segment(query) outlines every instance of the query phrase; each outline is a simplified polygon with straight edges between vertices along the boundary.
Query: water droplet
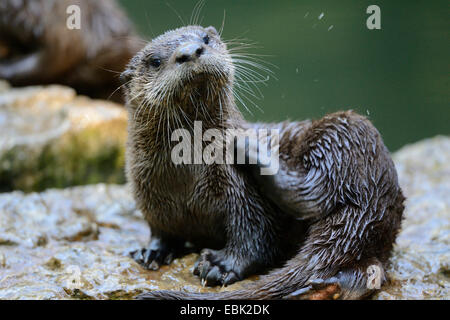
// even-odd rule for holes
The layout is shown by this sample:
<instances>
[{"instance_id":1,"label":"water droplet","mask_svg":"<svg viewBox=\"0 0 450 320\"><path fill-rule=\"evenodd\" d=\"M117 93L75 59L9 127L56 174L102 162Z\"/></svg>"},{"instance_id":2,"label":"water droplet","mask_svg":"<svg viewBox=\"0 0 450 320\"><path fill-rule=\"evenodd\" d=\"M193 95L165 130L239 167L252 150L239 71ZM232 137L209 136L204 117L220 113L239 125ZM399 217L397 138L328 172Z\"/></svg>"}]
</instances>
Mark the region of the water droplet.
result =
<instances>
[{"instance_id":1,"label":"water droplet","mask_svg":"<svg viewBox=\"0 0 450 320\"><path fill-rule=\"evenodd\" d=\"M328 29L329 32L332 28L333 30L334 25L331 25Z\"/></svg>"},{"instance_id":2,"label":"water droplet","mask_svg":"<svg viewBox=\"0 0 450 320\"><path fill-rule=\"evenodd\" d=\"M309 12L307 12L304 16L305 19L309 14Z\"/></svg>"},{"instance_id":3,"label":"water droplet","mask_svg":"<svg viewBox=\"0 0 450 320\"><path fill-rule=\"evenodd\" d=\"M324 13L323 12L319 15L318 19L320 20L324 17Z\"/></svg>"},{"instance_id":4,"label":"water droplet","mask_svg":"<svg viewBox=\"0 0 450 320\"><path fill-rule=\"evenodd\" d=\"M370 115L370 111L367 109L366 111L367 115Z\"/></svg>"}]
</instances>

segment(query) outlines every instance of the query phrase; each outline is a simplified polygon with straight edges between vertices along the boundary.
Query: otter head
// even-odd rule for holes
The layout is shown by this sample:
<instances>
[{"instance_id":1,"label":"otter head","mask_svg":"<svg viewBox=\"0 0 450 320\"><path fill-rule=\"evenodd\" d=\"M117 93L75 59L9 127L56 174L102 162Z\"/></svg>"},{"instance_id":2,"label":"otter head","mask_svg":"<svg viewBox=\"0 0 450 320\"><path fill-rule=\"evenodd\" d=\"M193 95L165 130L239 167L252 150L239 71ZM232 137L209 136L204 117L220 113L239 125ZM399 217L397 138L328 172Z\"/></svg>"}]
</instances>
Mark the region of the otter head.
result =
<instances>
[{"instance_id":1,"label":"otter head","mask_svg":"<svg viewBox=\"0 0 450 320\"><path fill-rule=\"evenodd\" d=\"M214 27L204 28L200 26L188 26L166 32L154 39L132 59L121 76L129 107L131 108L143 105L151 107L143 109L151 110L153 108L170 108L176 106L186 109L198 107L197 102L206 105L217 102L218 97L229 97L234 77L234 69L231 57L224 42L222 42L218 33Z\"/></svg>"}]
</instances>

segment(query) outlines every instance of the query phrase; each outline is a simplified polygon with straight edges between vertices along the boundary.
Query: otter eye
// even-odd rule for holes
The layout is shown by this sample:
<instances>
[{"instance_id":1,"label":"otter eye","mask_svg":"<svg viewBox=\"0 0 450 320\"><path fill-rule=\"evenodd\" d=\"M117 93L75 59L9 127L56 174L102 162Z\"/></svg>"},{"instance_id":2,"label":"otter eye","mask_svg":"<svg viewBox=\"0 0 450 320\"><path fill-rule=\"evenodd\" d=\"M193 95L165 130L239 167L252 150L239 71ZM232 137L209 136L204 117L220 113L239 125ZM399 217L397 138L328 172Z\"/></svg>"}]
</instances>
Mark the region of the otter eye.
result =
<instances>
[{"instance_id":1,"label":"otter eye","mask_svg":"<svg viewBox=\"0 0 450 320\"><path fill-rule=\"evenodd\" d=\"M210 39L208 35L207 35L203 37L203 41L207 46L209 43Z\"/></svg>"},{"instance_id":2,"label":"otter eye","mask_svg":"<svg viewBox=\"0 0 450 320\"><path fill-rule=\"evenodd\" d=\"M153 66L151 67L158 68L161 64L161 59L154 57L153 57L148 60L148 65Z\"/></svg>"}]
</instances>

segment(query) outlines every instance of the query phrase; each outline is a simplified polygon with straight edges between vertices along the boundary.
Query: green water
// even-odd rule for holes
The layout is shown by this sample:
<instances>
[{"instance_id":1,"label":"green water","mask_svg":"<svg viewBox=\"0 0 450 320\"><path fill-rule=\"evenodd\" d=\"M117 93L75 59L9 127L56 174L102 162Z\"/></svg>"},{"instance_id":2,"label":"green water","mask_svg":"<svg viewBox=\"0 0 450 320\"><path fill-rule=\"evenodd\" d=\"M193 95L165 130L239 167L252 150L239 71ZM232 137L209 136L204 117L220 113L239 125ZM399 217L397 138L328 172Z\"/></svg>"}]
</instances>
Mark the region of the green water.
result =
<instances>
[{"instance_id":1,"label":"green water","mask_svg":"<svg viewBox=\"0 0 450 320\"><path fill-rule=\"evenodd\" d=\"M264 1L258 0L222 1L209 0L201 12L203 26L214 25L218 30L221 26L225 9L226 15L223 39L243 37L258 43L259 48L249 51L269 56L263 58L278 67L272 67L278 80L271 77L266 86L260 86L265 99L254 100L264 112L247 103L253 114L243 111L247 118L269 121L291 119L318 118L329 112L346 109L353 109L368 116L378 128L390 150L395 150L407 143L440 134L450 135L449 76L449 1L428 1L365 1L359 0L307 1ZM197 1L178 0L158 1L122 0L122 4L136 24L140 33L150 38L182 24L178 15L187 23ZM366 8L373 3L381 8L381 30L368 30L366 26Z\"/></svg>"}]
</instances>

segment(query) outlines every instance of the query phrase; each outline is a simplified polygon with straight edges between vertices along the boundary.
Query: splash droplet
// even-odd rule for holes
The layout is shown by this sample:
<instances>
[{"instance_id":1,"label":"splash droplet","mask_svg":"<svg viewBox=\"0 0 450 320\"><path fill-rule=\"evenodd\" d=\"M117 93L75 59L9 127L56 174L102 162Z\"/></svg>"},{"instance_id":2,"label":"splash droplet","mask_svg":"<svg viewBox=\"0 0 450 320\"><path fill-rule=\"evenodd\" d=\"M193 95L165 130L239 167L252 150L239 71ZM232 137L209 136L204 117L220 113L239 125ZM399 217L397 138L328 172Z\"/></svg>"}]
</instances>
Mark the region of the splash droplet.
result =
<instances>
[{"instance_id":1,"label":"splash droplet","mask_svg":"<svg viewBox=\"0 0 450 320\"><path fill-rule=\"evenodd\" d=\"M324 17L324 13L322 12L318 17L319 21L320 20Z\"/></svg>"}]
</instances>

